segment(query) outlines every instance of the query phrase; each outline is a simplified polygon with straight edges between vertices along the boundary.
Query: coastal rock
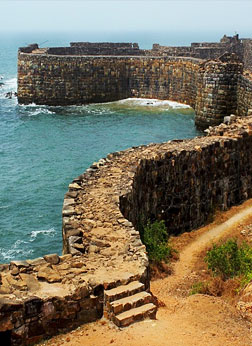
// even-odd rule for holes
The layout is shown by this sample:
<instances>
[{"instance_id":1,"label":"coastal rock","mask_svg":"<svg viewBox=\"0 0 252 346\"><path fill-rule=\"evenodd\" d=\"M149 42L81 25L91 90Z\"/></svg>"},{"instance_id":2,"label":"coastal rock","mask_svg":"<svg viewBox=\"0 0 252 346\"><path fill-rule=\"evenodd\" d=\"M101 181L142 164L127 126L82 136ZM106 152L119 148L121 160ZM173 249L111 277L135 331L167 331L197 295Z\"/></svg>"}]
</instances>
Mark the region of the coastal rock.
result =
<instances>
[{"instance_id":1,"label":"coastal rock","mask_svg":"<svg viewBox=\"0 0 252 346\"><path fill-rule=\"evenodd\" d=\"M47 267L43 267L38 271L37 276L37 278L40 280L45 280L50 283L59 282L62 280L62 279L59 273L52 269L53 268Z\"/></svg>"},{"instance_id":2,"label":"coastal rock","mask_svg":"<svg viewBox=\"0 0 252 346\"><path fill-rule=\"evenodd\" d=\"M60 259L58 255L56 254L52 254L48 255L45 255L44 257L45 261L51 264L54 264L55 265L59 263L60 261Z\"/></svg>"}]
</instances>

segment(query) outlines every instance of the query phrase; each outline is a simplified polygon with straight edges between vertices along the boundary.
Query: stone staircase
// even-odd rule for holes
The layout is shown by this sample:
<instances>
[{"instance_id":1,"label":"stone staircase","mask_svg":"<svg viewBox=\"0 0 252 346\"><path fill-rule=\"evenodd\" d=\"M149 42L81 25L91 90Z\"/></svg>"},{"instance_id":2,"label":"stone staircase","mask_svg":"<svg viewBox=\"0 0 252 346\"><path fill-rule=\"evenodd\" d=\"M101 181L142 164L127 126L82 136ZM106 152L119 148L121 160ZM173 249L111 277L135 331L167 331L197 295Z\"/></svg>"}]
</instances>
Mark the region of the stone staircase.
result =
<instances>
[{"instance_id":1,"label":"stone staircase","mask_svg":"<svg viewBox=\"0 0 252 346\"><path fill-rule=\"evenodd\" d=\"M128 326L133 323L147 318L155 319L157 310L156 304L153 304L153 298L151 294L145 291L145 287L143 283L137 281L133 281L126 285L122 285L112 289L104 291L104 317L109 319L113 322L119 327L123 327Z\"/></svg>"}]
</instances>

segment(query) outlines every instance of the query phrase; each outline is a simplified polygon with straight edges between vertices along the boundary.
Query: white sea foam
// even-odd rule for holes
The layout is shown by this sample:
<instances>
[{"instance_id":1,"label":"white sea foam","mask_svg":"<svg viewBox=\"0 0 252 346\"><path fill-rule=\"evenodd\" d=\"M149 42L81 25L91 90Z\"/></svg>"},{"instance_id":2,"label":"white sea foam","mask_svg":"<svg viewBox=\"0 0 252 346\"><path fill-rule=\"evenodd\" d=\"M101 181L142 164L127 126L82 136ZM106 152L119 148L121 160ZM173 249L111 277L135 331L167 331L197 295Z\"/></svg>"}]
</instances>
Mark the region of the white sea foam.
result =
<instances>
[{"instance_id":1,"label":"white sea foam","mask_svg":"<svg viewBox=\"0 0 252 346\"><path fill-rule=\"evenodd\" d=\"M45 235L50 237L54 237L56 234L56 230L53 228L51 228L47 230L38 230L32 231L30 237L30 241L33 242L40 234Z\"/></svg>"},{"instance_id":2,"label":"white sea foam","mask_svg":"<svg viewBox=\"0 0 252 346\"><path fill-rule=\"evenodd\" d=\"M5 205L7 206L0 206L0 209L7 209L11 206L9 205Z\"/></svg>"},{"instance_id":3,"label":"white sea foam","mask_svg":"<svg viewBox=\"0 0 252 346\"><path fill-rule=\"evenodd\" d=\"M124 99L116 102L116 103L124 105L133 106L138 106L136 107L142 106L146 107L146 106L150 107L154 107L173 108L173 109L180 108L190 108L190 106L180 103L174 101L166 100L153 99L141 98L127 98L129 99Z\"/></svg>"},{"instance_id":4,"label":"white sea foam","mask_svg":"<svg viewBox=\"0 0 252 346\"><path fill-rule=\"evenodd\" d=\"M11 92L13 93L17 91L17 78L13 78L6 80L3 78L1 79L1 83L5 83L2 85L0 85L0 99L5 99L6 97L6 93ZM17 103L17 99L16 97L12 97L12 104L14 101L15 105Z\"/></svg>"},{"instance_id":5,"label":"white sea foam","mask_svg":"<svg viewBox=\"0 0 252 346\"><path fill-rule=\"evenodd\" d=\"M0 257L1 259L1 256L4 261L9 261L14 259L23 257L28 258L34 253L34 250L29 247L31 247L30 242L33 242L37 240L38 242L41 240L36 238L40 236L45 237L43 236L49 237L53 237L56 235L56 231L53 227L49 229L45 230L36 230L31 232L29 237L31 238L27 237L27 241L23 240L16 240L14 244L9 248L0 248Z\"/></svg>"},{"instance_id":6,"label":"white sea foam","mask_svg":"<svg viewBox=\"0 0 252 346\"><path fill-rule=\"evenodd\" d=\"M32 112L29 113L28 116L35 116L39 114L53 114L56 112L50 111L51 110L44 108L40 107L38 108Z\"/></svg>"},{"instance_id":7,"label":"white sea foam","mask_svg":"<svg viewBox=\"0 0 252 346\"><path fill-rule=\"evenodd\" d=\"M48 106L44 105L38 106L37 104L33 103L26 105L19 105L19 108L22 114L28 116L35 116L41 114L55 114L55 112L48 109Z\"/></svg>"},{"instance_id":8,"label":"white sea foam","mask_svg":"<svg viewBox=\"0 0 252 346\"><path fill-rule=\"evenodd\" d=\"M33 253L33 250L31 249L28 250L24 245L29 243L28 242L21 240L17 240L11 247L10 249L0 248L0 253L4 260L9 261L18 257L24 256L27 257Z\"/></svg>"},{"instance_id":9,"label":"white sea foam","mask_svg":"<svg viewBox=\"0 0 252 346\"><path fill-rule=\"evenodd\" d=\"M4 88L9 90L10 91L17 91L17 78L12 78L10 79L5 81L3 87Z\"/></svg>"},{"instance_id":10,"label":"white sea foam","mask_svg":"<svg viewBox=\"0 0 252 346\"><path fill-rule=\"evenodd\" d=\"M15 77L16 78L12 78L7 80L1 79L1 83L5 83L0 87L0 91L5 93L8 92L13 91L11 92L16 92L17 90L17 78Z\"/></svg>"}]
</instances>

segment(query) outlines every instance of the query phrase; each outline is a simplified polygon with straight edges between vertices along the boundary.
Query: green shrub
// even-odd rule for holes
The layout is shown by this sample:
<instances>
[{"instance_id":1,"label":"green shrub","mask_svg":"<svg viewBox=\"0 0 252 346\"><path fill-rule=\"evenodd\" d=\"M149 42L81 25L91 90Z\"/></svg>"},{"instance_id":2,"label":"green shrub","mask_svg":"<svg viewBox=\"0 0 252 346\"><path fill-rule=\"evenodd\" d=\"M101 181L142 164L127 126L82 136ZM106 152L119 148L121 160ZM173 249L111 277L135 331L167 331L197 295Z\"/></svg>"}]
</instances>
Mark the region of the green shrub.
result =
<instances>
[{"instance_id":1,"label":"green shrub","mask_svg":"<svg viewBox=\"0 0 252 346\"><path fill-rule=\"evenodd\" d=\"M208 284L204 282L199 282L201 281L197 282L193 284L189 293L189 295L199 294L203 294L207 293L208 289Z\"/></svg>"},{"instance_id":2,"label":"green shrub","mask_svg":"<svg viewBox=\"0 0 252 346\"><path fill-rule=\"evenodd\" d=\"M167 262L171 256L173 251L172 247L168 243L169 238L168 233L164 221L156 221L152 224L149 220L144 228L142 236L142 240L146 247L148 254L150 260L157 263L163 261Z\"/></svg>"},{"instance_id":3,"label":"green shrub","mask_svg":"<svg viewBox=\"0 0 252 346\"><path fill-rule=\"evenodd\" d=\"M208 265L208 269L211 269L214 275L220 275L224 281L225 280L240 275L249 276L252 271L252 250L247 243L244 243L239 247L236 239L231 239L220 245L214 244L211 250L208 251L206 255L205 260Z\"/></svg>"}]
</instances>

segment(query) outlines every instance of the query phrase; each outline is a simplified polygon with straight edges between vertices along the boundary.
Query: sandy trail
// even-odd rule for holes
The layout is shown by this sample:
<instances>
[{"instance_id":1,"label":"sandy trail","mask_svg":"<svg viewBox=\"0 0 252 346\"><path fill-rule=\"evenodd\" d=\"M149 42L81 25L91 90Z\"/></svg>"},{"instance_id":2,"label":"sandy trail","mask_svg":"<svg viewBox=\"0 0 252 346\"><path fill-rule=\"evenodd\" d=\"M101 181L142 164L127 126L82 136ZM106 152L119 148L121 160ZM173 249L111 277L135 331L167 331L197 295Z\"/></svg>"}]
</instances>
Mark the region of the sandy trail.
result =
<instances>
[{"instance_id":1,"label":"sandy trail","mask_svg":"<svg viewBox=\"0 0 252 346\"><path fill-rule=\"evenodd\" d=\"M178 286L184 283L193 272L195 256L201 252L206 246L226 235L232 236L232 230L252 215L252 202L246 203L244 207L228 220L218 226L214 226L205 232L181 251L180 258L174 265L174 269L173 274L163 279L157 280L151 283L151 290L158 298L164 302L166 306L158 309L157 320L148 320L134 324L127 328L121 330L117 328L109 322L103 320L83 326L67 334L55 337L45 344L49 346L63 346L67 345L78 346L82 345L95 346L99 345L134 346L210 346L252 346L252 342L250 328L250 324L242 318L239 313L235 308L224 302L221 298L204 295L195 295L184 298L176 294Z\"/></svg>"},{"instance_id":2,"label":"sandy trail","mask_svg":"<svg viewBox=\"0 0 252 346\"><path fill-rule=\"evenodd\" d=\"M180 260L175 263L173 268L174 272L173 275L161 280L156 281L152 283L152 292L154 289L156 295L161 298L160 295L164 295L162 294L169 289L169 291L173 290L175 285L179 284L179 282L191 272L193 268L193 264L195 255L199 253L208 245L219 240L219 239L227 234L232 234L232 230L240 223L244 220L252 215L252 206L249 206L232 216L231 218L221 224L210 229L210 230L203 234L191 244L186 247L180 254Z\"/></svg>"}]
</instances>

